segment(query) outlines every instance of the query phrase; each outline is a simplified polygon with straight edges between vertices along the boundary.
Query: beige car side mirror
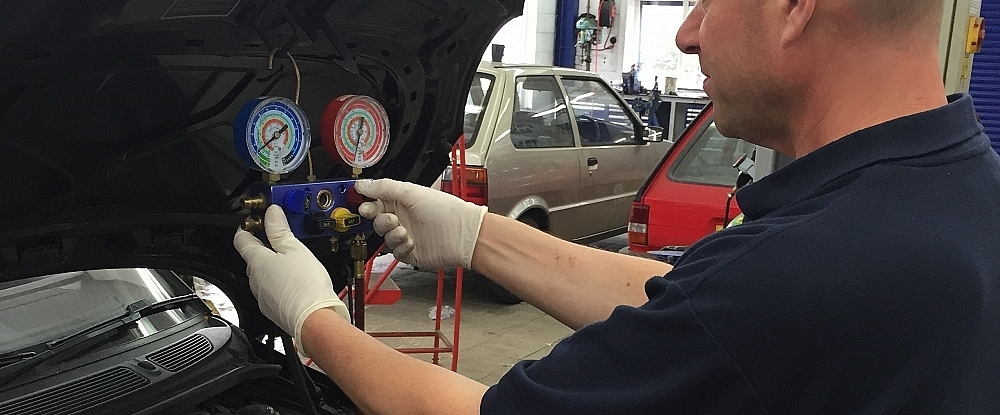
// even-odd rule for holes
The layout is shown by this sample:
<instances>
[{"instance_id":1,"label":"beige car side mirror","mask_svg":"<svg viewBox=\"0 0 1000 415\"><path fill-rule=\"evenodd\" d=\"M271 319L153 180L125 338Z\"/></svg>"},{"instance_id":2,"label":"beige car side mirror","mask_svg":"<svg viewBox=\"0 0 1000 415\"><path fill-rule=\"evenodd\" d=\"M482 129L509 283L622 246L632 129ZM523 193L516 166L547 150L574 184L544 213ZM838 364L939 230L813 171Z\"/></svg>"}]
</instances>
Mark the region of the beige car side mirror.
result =
<instances>
[{"instance_id":1,"label":"beige car side mirror","mask_svg":"<svg viewBox=\"0 0 1000 415\"><path fill-rule=\"evenodd\" d=\"M664 130L662 127L654 126L645 126L643 132L643 140L647 142L651 142L655 143L664 141Z\"/></svg>"}]
</instances>

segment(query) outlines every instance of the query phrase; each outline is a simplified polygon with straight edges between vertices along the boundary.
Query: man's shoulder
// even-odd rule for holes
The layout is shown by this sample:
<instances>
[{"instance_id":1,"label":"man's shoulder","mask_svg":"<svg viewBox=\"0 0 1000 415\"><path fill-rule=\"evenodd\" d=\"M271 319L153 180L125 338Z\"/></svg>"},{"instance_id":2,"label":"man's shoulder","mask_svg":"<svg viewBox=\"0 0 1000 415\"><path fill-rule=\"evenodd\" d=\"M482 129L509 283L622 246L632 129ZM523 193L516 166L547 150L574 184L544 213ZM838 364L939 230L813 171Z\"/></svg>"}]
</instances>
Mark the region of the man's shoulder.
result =
<instances>
[{"instance_id":1,"label":"man's shoulder","mask_svg":"<svg viewBox=\"0 0 1000 415\"><path fill-rule=\"evenodd\" d=\"M1000 224L997 200L1000 200L1000 181L991 177L991 173L975 173L989 168L962 166L954 162L934 166L888 165L871 166L817 191L815 195L777 210L768 215L708 236L690 248L677 265L672 279L691 289L701 284L702 280L733 275L781 275L785 281L796 281L798 275L841 277L845 275L860 273L885 277L896 276L900 283L919 277L932 278L945 272L955 261L974 262L1000 271L1000 257L988 258L979 256L985 249L1000 253Z\"/></svg>"}]
</instances>

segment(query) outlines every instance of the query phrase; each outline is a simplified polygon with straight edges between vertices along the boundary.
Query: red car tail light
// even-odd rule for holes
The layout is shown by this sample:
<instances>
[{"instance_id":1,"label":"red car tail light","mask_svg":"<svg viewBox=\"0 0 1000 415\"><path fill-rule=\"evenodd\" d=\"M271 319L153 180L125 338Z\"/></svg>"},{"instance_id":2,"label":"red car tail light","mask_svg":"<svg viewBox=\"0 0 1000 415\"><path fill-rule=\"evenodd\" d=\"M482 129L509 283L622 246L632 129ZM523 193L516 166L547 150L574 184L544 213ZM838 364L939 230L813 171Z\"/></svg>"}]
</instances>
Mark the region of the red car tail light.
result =
<instances>
[{"instance_id":1,"label":"red car tail light","mask_svg":"<svg viewBox=\"0 0 1000 415\"><path fill-rule=\"evenodd\" d=\"M643 246L648 245L648 233L649 211L649 206L641 203L633 203L628 226L628 241L630 245L639 245Z\"/></svg>"},{"instance_id":2,"label":"red car tail light","mask_svg":"<svg viewBox=\"0 0 1000 415\"><path fill-rule=\"evenodd\" d=\"M478 205L486 205L488 198L488 187L487 172L485 168L481 167L466 167L465 172L467 185L465 199ZM442 191L461 197L457 189L453 183L453 173L451 167L447 167L442 177L441 188Z\"/></svg>"}]
</instances>

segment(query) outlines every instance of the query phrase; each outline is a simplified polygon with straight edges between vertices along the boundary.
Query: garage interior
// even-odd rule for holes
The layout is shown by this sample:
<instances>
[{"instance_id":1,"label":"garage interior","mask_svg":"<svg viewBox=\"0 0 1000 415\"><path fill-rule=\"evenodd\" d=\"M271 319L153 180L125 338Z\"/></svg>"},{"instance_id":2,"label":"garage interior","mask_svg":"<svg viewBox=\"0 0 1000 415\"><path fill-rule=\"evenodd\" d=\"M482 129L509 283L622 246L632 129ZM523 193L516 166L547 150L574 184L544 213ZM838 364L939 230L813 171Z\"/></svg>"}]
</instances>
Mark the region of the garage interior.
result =
<instances>
[{"instance_id":1,"label":"garage interior","mask_svg":"<svg viewBox=\"0 0 1000 415\"><path fill-rule=\"evenodd\" d=\"M705 101L700 86L705 76L700 72L697 56L681 54L674 45L672 37L697 0L609 0L526 0L523 15L506 23L483 54L483 61L502 60L504 64L555 65L595 71L628 99L649 100L653 89L662 87L663 101L668 103L671 133L678 134L694 120ZM509 367L521 360L542 358L560 340L572 333L570 329L525 302L513 305L499 304L488 295L486 282L480 275L465 279L458 372L487 385L495 384ZM400 300L391 306L368 305L367 329L371 331L425 331L435 324L430 312L435 308L436 274L401 264L390 275L402 293ZM1000 153L1000 36L986 36L972 67L969 88L995 149ZM607 7L615 7L612 27L599 26L599 43L586 48L582 45L576 25L589 14L607 13ZM619 252L628 248L627 235L621 234L590 243L592 247ZM1000 0L982 0L981 15L989 21L1000 21ZM395 348L428 347L429 339L390 338L383 341ZM637 68L636 94L624 94L625 75ZM445 298L451 301L455 287L455 270L448 270L445 282ZM391 253L375 260L374 274L382 271L391 263ZM454 329L454 317L444 317L442 331L449 337ZM440 353L439 365L452 367L451 353ZM433 361L432 354L421 353L413 355L427 361ZM225 305L226 300L210 293L205 296ZM942 43L953 41L943 32ZM584 54L588 48L591 55L589 64Z\"/></svg>"},{"instance_id":2,"label":"garage interior","mask_svg":"<svg viewBox=\"0 0 1000 415\"><path fill-rule=\"evenodd\" d=\"M342 327L390 353L369 335L396 350L494 387L518 362L543 358L575 331L477 272L465 269L424 269L400 262L363 204L402 216L410 206L390 208L356 190L364 179L390 178L431 194L425 186L460 197L447 200L562 245L643 257L656 267L674 263L698 240L744 223L736 192L795 161L791 157L721 133L698 55L680 52L673 37L701 0L416 0L396 3L395 19L382 18L381 3L364 0L97 0L57 14L48 5L69 0L49 0L12 7L17 27L0 28L0 52L10 50L11 61L0 64L0 112L10 131L0 139L11 164L0 200L0 388L0 415L76 415L80 413L164 413L181 407L184 415L295 414L352 414L361 407L311 359L286 347L299 336L307 313L334 310L356 327ZM946 0L939 40L941 78L948 93L967 93L994 151L1000 154L1000 0ZM247 252L280 252L264 230L266 209L281 206L294 248L311 254L331 277L317 292L330 293L288 329L260 306ZM240 246L240 235L261 244ZM473 246L484 221L474 225Z\"/></svg>"}]
</instances>

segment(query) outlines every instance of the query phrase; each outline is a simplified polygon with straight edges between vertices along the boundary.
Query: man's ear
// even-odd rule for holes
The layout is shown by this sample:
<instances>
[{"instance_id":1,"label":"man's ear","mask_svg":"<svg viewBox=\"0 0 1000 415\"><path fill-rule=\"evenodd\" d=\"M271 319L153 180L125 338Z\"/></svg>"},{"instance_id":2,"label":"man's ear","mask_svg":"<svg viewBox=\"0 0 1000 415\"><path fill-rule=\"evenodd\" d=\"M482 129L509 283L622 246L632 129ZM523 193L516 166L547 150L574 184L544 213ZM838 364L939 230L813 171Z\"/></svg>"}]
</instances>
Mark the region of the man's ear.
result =
<instances>
[{"instance_id":1,"label":"man's ear","mask_svg":"<svg viewBox=\"0 0 1000 415\"><path fill-rule=\"evenodd\" d=\"M784 47L798 39L812 19L815 11L817 0L781 0L783 3L783 10L784 26L781 35L781 45Z\"/></svg>"}]
</instances>

